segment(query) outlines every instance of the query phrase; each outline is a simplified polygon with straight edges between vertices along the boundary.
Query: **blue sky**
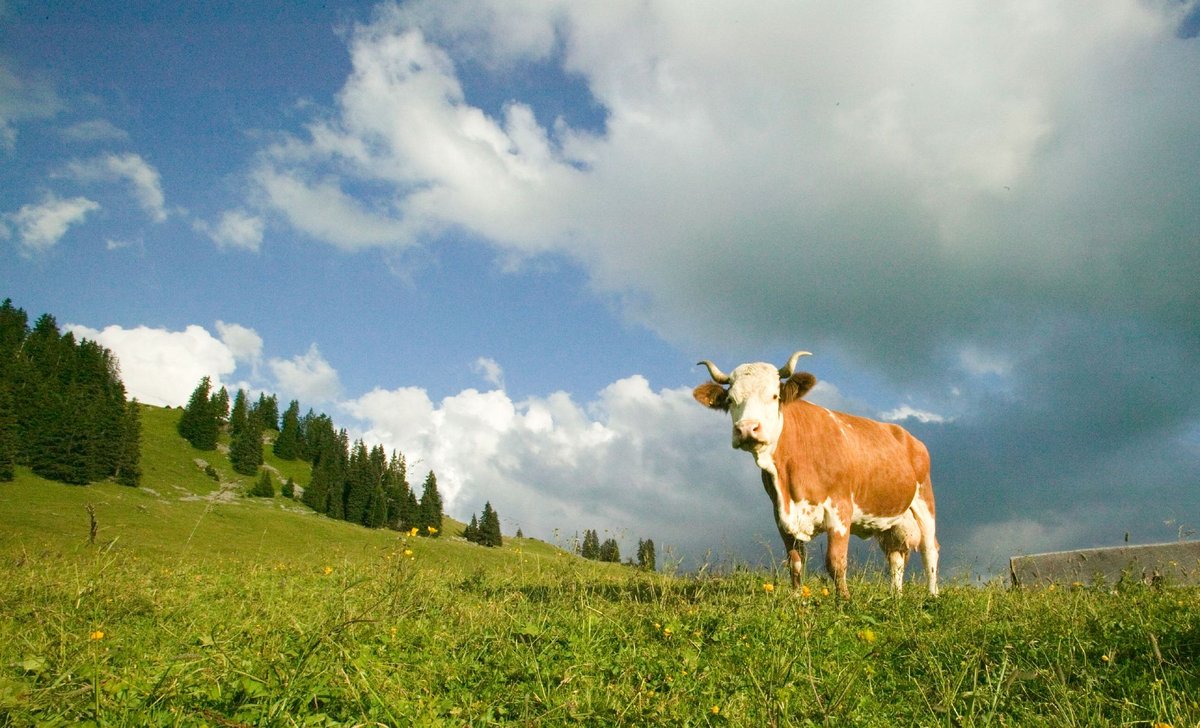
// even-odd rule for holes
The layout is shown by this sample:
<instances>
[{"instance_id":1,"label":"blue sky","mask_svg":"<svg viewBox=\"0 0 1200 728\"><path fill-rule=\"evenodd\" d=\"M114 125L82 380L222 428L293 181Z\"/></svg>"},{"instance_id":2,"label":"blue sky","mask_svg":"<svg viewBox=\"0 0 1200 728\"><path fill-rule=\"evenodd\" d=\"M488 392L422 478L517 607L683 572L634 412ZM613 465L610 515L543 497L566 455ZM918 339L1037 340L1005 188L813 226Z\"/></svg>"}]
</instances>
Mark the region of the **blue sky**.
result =
<instances>
[{"instance_id":1,"label":"blue sky","mask_svg":"<svg viewBox=\"0 0 1200 728\"><path fill-rule=\"evenodd\" d=\"M1109 0L1080 7L969 6L948 2L908 7L455 1L323 4L0 3L0 292L35 316L43 312L116 351L131 393L148 402L179 405L201 376L302 401L365 439L404 451L417 470L436 469L452 515L467 518L489 498L512 528L552 540L592 527L621 536L627 553L646 536L695 563L706 553L756 562L779 546L751 459L727 448L727 422L690 401L702 357L726 367L810 349L818 403L907 425L933 452L944 567L964 573L998 573L1012 553L1173 538L1200 527L1200 202L1200 52L1196 2Z\"/></svg>"}]
</instances>

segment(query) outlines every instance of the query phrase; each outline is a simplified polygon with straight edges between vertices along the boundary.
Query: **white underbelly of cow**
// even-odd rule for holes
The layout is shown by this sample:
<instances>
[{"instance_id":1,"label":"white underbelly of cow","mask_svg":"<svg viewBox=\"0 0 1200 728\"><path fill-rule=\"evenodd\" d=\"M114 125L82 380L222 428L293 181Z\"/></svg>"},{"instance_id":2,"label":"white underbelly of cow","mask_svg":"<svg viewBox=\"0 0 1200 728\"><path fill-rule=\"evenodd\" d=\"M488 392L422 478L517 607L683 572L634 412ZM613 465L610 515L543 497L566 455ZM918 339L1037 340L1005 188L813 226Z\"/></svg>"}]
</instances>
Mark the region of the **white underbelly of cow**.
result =
<instances>
[{"instance_id":1,"label":"white underbelly of cow","mask_svg":"<svg viewBox=\"0 0 1200 728\"><path fill-rule=\"evenodd\" d=\"M769 456L756 458L759 467L770 476L775 491L776 519L780 528L804 543L816 536L829 530L844 535L847 529L829 498L819 503L812 503L806 500L795 501L782 491L773 461ZM853 509L849 531L860 538L868 538L888 533L905 542L914 542L919 538L920 528L911 506L898 515L890 516L877 516L863 511L856 503L852 503ZM913 500L916 502L920 487L919 483Z\"/></svg>"}]
</instances>

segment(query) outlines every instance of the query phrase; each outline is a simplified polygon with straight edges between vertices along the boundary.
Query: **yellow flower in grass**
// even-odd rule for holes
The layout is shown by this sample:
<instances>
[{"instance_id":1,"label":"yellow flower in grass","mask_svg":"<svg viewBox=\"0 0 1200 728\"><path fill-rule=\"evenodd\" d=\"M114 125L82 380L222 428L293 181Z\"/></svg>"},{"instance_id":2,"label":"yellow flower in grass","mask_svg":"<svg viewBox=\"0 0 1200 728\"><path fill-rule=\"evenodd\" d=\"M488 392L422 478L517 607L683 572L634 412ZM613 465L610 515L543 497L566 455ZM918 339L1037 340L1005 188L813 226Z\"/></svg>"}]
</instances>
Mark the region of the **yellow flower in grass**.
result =
<instances>
[{"instance_id":1,"label":"yellow flower in grass","mask_svg":"<svg viewBox=\"0 0 1200 728\"><path fill-rule=\"evenodd\" d=\"M105 633L101 630L95 630L89 634L89 639L92 641L96 641L101 640L105 637Z\"/></svg>"},{"instance_id":2,"label":"yellow flower in grass","mask_svg":"<svg viewBox=\"0 0 1200 728\"><path fill-rule=\"evenodd\" d=\"M716 705L714 705L710 710L713 715L718 715L720 712L720 707Z\"/></svg>"},{"instance_id":3,"label":"yellow flower in grass","mask_svg":"<svg viewBox=\"0 0 1200 728\"><path fill-rule=\"evenodd\" d=\"M869 644L876 642L876 636L872 629L865 629L858 632L858 637L863 641Z\"/></svg>"},{"instance_id":4,"label":"yellow flower in grass","mask_svg":"<svg viewBox=\"0 0 1200 728\"><path fill-rule=\"evenodd\" d=\"M412 527L410 530L409 535L413 537L417 536L420 530L416 527Z\"/></svg>"},{"instance_id":5,"label":"yellow flower in grass","mask_svg":"<svg viewBox=\"0 0 1200 728\"><path fill-rule=\"evenodd\" d=\"M812 593L810 588L806 585L803 585L800 591L801 597L806 599L811 597Z\"/></svg>"},{"instance_id":6,"label":"yellow flower in grass","mask_svg":"<svg viewBox=\"0 0 1200 728\"><path fill-rule=\"evenodd\" d=\"M428 526L426 527L428 535L432 535L438 533L438 529L432 526Z\"/></svg>"},{"instance_id":7,"label":"yellow flower in grass","mask_svg":"<svg viewBox=\"0 0 1200 728\"><path fill-rule=\"evenodd\" d=\"M414 552L410 549L405 549L403 553L405 555L403 556L412 557Z\"/></svg>"},{"instance_id":8,"label":"yellow flower in grass","mask_svg":"<svg viewBox=\"0 0 1200 728\"><path fill-rule=\"evenodd\" d=\"M774 589L775 589L774 584L770 583L765 583L761 586L763 586L763 590L767 593L773 593Z\"/></svg>"},{"instance_id":9,"label":"yellow flower in grass","mask_svg":"<svg viewBox=\"0 0 1200 728\"><path fill-rule=\"evenodd\" d=\"M323 571L325 575L329 575L333 572L333 568L329 566L325 566Z\"/></svg>"}]
</instances>

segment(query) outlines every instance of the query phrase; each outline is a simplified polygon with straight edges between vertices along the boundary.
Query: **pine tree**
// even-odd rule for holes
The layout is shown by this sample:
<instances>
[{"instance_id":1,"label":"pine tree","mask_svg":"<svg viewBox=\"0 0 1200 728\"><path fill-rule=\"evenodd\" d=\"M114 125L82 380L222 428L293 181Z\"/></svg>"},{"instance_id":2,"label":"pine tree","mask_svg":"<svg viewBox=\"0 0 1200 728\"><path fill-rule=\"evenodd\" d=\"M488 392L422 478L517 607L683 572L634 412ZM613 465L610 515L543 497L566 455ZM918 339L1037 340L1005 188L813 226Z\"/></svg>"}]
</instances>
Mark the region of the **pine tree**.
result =
<instances>
[{"instance_id":1,"label":"pine tree","mask_svg":"<svg viewBox=\"0 0 1200 728\"><path fill-rule=\"evenodd\" d=\"M406 479L406 463L404 457L398 452L394 452L383 473L382 484L386 504L385 525L391 528L401 530L406 528L404 521L404 505L409 493L409 486Z\"/></svg>"},{"instance_id":2,"label":"pine tree","mask_svg":"<svg viewBox=\"0 0 1200 728\"><path fill-rule=\"evenodd\" d=\"M437 481L434 472L430 471L425 480L422 494L419 505L421 521L418 525L423 535L435 537L439 536L442 529L443 515L442 511L443 505L442 499L437 487Z\"/></svg>"},{"instance_id":3,"label":"pine tree","mask_svg":"<svg viewBox=\"0 0 1200 728\"><path fill-rule=\"evenodd\" d=\"M581 557L597 561L600 557L600 544L596 530L585 530L584 536L580 552Z\"/></svg>"},{"instance_id":4,"label":"pine tree","mask_svg":"<svg viewBox=\"0 0 1200 728\"><path fill-rule=\"evenodd\" d=\"M210 405L212 409L212 415L216 418L218 431L223 426L228 424L230 405L230 401L228 391L223 385L214 393L210 399Z\"/></svg>"},{"instance_id":5,"label":"pine tree","mask_svg":"<svg viewBox=\"0 0 1200 728\"><path fill-rule=\"evenodd\" d=\"M485 503L484 509L478 525L480 537L480 543L486 546L493 547L498 547L502 545L502 538L498 513L492 508L490 501Z\"/></svg>"},{"instance_id":6,"label":"pine tree","mask_svg":"<svg viewBox=\"0 0 1200 728\"><path fill-rule=\"evenodd\" d=\"M516 532L515 537L519 539L523 539L524 537L522 530L519 526Z\"/></svg>"},{"instance_id":7,"label":"pine tree","mask_svg":"<svg viewBox=\"0 0 1200 728\"><path fill-rule=\"evenodd\" d=\"M604 541L599 550L599 560L603 562L620 563L619 545L614 538L609 538Z\"/></svg>"},{"instance_id":8,"label":"pine tree","mask_svg":"<svg viewBox=\"0 0 1200 728\"><path fill-rule=\"evenodd\" d=\"M464 537L468 542L475 543L480 543L480 531L479 522L475 514L472 514L471 519L464 532Z\"/></svg>"},{"instance_id":9,"label":"pine tree","mask_svg":"<svg viewBox=\"0 0 1200 728\"><path fill-rule=\"evenodd\" d=\"M639 568L649 571L656 571L656 559L654 542L650 538L643 541L639 539L638 550L638 564Z\"/></svg>"},{"instance_id":10,"label":"pine tree","mask_svg":"<svg viewBox=\"0 0 1200 728\"><path fill-rule=\"evenodd\" d=\"M299 402L293 399L283 416L280 432L273 445L273 453L282 460L295 460L299 455L300 444L299 439Z\"/></svg>"},{"instance_id":11,"label":"pine tree","mask_svg":"<svg viewBox=\"0 0 1200 728\"><path fill-rule=\"evenodd\" d=\"M116 458L114 477L119 484L137 487L140 482L142 472L140 463L141 445L141 430L140 407L136 398L129 402L122 423L122 434Z\"/></svg>"},{"instance_id":12,"label":"pine tree","mask_svg":"<svg viewBox=\"0 0 1200 728\"><path fill-rule=\"evenodd\" d=\"M373 491L377 486L372 473L367 449L362 440L357 440L352 449L346 475L345 498L345 520L355 523L366 524L370 510Z\"/></svg>"},{"instance_id":13,"label":"pine tree","mask_svg":"<svg viewBox=\"0 0 1200 728\"><path fill-rule=\"evenodd\" d=\"M265 469L263 469L260 476L253 487L249 491L247 495L253 497L264 497L271 498L275 495L273 482L269 472Z\"/></svg>"},{"instance_id":14,"label":"pine tree","mask_svg":"<svg viewBox=\"0 0 1200 728\"><path fill-rule=\"evenodd\" d=\"M234 399L234 404L230 419L230 449L229 458L234 471L246 475L255 475L263 462L262 429L260 419L251 416L247 402L247 396L244 390L239 390Z\"/></svg>"},{"instance_id":15,"label":"pine tree","mask_svg":"<svg viewBox=\"0 0 1200 728\"><path fill-rule=\"evenodd\" d=\"M295 483L292 477L288 477L282 489L281 494L288 499L295 499Z\"/></svg>"},{"instance_id":16,"label":"pine tree","mask_svg":"<svg viewBox=\"0 0 1200 728\"><path fill-rule=\"evenodd\" d=\"M205 375L193 391L177 425L177 432L195 448L202 450L216 450L219 421L211 393L211 379Z\"/></svg>"},{"instance_id":17,"label":"pine tree","mask_svg":"<svg viewBox=\"0 0 1200 728\"><path fill-rule=\"evenodd\" d=\"M17 424L15 415L11 402L11 396L8 382L0 378L0 482L12 481L15 476L15 468L17 456ZM5 355L0 351L0 357ZM4 371L0 369L0 375ZM9 301L4 302L8 305Z\"/></svg>"},{"instance_id":18,"label":"pine tree","mask_svg":"<svg viewBox=\"0 0 1200 728\"><path fill-rule=\"evenodd\" d=\"M279 422L278 402L276 394L267 395L261 392L259 398L251 409L252 416L258 419L261 427L263 431L270 430L279 431L280 427Z\"/></svg>"}]
</instances>

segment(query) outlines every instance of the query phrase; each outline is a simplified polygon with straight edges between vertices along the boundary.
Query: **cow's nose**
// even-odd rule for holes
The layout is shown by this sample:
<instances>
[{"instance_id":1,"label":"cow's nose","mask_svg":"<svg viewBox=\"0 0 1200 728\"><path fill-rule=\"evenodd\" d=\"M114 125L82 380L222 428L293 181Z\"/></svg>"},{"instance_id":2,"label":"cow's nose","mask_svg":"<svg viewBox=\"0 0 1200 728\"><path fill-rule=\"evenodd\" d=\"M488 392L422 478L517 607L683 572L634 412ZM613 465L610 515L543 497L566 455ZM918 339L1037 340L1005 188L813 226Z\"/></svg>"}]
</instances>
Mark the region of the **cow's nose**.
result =
<instances>
[{"instance_id":1,"label":"cow's nose","mask_svg":"<svg viewBox=\"0 0 1200 728\"><path fill-rule=\"evenodd\" d=\"M762 421L751 419L747 419L736 422L735 427L739 440L744 441L762 441Z\"/></svg>"}]
</instances>

